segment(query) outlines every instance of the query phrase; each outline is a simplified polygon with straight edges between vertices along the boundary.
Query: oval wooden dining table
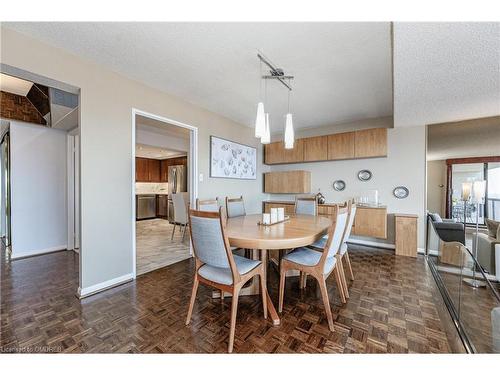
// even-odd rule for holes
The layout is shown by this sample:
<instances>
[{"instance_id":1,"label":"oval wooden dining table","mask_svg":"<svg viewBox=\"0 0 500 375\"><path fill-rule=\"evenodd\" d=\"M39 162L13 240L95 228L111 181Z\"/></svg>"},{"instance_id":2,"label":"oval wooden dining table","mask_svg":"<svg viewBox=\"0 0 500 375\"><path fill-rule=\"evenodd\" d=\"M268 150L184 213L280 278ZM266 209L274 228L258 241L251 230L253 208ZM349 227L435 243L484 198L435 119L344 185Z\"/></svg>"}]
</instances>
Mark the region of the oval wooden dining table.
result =
<instances>
[{"instance_id":1,"label":"oval wooden dining table","mask_svg":"<svg viewBox=\"0 0 500 375\"><path fill-rule=\"evenodd\" d=\"M268 251L274 250L289 249L310 245L318 240L328 232L331 221L328 217L308 215L290 215L289 219L283 222L268 226L264 226L258 224L262 217L261 213L232 218L228 218L226 222L225 231L231 246L253 250L253 258L258 259L260 254L260 259L267 270L268 256ZM240 295L252 295L260 293L259 282L256 276L250 286L241 290ZM280 319L272 302L268 293L267 298L269 315L274 325L280 325Z\"/></svg>"}]
</instances>

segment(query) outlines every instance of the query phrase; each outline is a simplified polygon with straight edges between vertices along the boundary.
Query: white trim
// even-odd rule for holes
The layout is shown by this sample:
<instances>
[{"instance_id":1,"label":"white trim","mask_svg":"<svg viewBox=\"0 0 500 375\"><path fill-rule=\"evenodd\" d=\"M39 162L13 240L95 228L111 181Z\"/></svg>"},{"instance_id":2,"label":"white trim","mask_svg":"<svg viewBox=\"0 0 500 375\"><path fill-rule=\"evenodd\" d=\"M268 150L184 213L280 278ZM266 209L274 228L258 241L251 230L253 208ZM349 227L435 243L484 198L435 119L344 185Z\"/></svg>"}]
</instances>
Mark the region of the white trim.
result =
<instances>
[{"instance_id":1,"label":"white trim","mask_svg":"<svg viewBox=\"0 0 500 375\"><path fill-rule=\"evenodd\" d=\"M74 176L75 170L75 150L74 146L75 140L73 135L68 134L67 137L67 206L67 249L72 251L75 247L75 210L74 212L75 204L75 180Z\"/></svg>"},{"instance_id":2,"label":"white trim","mask_svg":"<svg viewBox=\"0 0 500 375\"><path fill-rule=\"evenodd\" d=\"M68 249L67 248L67 244L63 244L65 245L61 245L43 249L24 251L26 252L21 252L16 249L16 250L15 254L13 251L11 259L13 259L12 260L24 258L33 256L46 254L48 253L55 252Z\"/></svg>"},{"instance_id":3,"label":"white trim","mask_svg":"<svg viewBox=\"0 0 500 375\"><path fill-rule=\"evenodd\" d=\"M105 281L88 287L84 288L79 287L77 293L78 298L84 298L94 294L130 281L134 279L133 273L128 273L130 274L123 275L110 280Z\"/></svg>"},{"instance_id":4,"label":"white trim","mask_svg":"<svg viewBox=\"0 0 500 375\"><path fill-rule=\"evenodd\" d=\"M198 194L198 128L194 126L150 113L134 108L132 108L132 161L131 165L132 181L132 192L131 196L132 210L132 235L133 269L132 276L134 280L137 276L136 253L136 208L135 185L135 155L136 133L136 115L138 115L176 126L177 126L190 130L190 150L188 156L188 169L190 169L188 177L188 182L190 197L190 203L193 208ZM190 243L190 254L192 257L193 253L191 242Z\"/></svg>"},{"instance_id":5,"label":"white trim","mask_svg":"<svg viewBox=\"0 0 500 375\"><path fill-rule=\"evenodd\" d=\"M350 243L379 248L390 249L395 250L395 245L390 243L377 242L373 241L359 239L349 238L348 243Z\"/></svg>"}]
</instances>

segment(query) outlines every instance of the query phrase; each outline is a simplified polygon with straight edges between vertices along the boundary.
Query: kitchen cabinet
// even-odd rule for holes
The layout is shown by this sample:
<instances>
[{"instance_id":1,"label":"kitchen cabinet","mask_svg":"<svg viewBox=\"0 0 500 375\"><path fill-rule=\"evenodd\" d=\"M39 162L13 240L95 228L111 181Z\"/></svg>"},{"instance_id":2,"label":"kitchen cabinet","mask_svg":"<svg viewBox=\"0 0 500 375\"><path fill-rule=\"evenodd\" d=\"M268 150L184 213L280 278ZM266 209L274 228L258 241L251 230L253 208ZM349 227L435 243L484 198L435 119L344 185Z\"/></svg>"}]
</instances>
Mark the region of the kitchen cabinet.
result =
<instances>
[{"instance_id":1,"label":"kitchen cabinet","mask_svg":"<svg viewBox=\"0 0 500 375\"><path fill-rule=\"evenodd\" d=\"M264 174L264 193L280 193L285 194L310 193L311 189L311 171L297 170L295 171L269 172Z\"/></svg>"},{"instance_id":2,"label":"kitchen cabinet","mask_svg":"<svg viewBox=\"0 0 500 375\"><path fill-rule=\"evenodd\" d=\"M332 134L328 136L328 160L332 160L353 159L355 156L355 132L345 132L347 133Z\"/></svg>"},{"instance_id":3,"label":"kitchen cabinet","mask_svg":"<svg viewBox=\"0 0 500 375\"><path fill-rule=\"evenodd\" d=\"M355 133L355 158L359 158L380 157L387 156L387 128L377 128L375 129L369 129L357 131Z\"/></svg>"},{"instance_id":4,"label":"kitchen cabinet","mask_svg":"<svg viewBox=\"0 0 500 375\"><path fill-rule=\"evenodd\" d=\"M161 160L160 165L160 182L168 182L168 165L169 167L168 159L164 160Z\"/></svg>"},{"instance_id":5,"label":"kitchen cabinet","mask_svg":"<svg viewBox=\"0 0 500 375\"><path fill-rule=\"evenodd\" d=\"M328 136L318 136L316 137L311 137L303 139L302 141L304 144L304 156L303 161L319 161L328 160Z\"/></svg>"},{"instance_id":6,"label":"kitchen cabinet","mask_svg":"<svg viewBox=\"0 0 500 375\"><path fill-rule=\"evenodd\" d=\"M148 168L149 182L160 182L160 160L152 159L147 159L148 161Z\"/></svg>"},{"instance_id":7,"label":"kitchen cabinet","mask_svg":"<svg viewBox=\"0 0 500 375\"><path fill-rule=\"evenodd\" d=\"M135 167L136 171L136 182L149 182L149 176L148 159L144 158L141 158L137 157L136 159L136 163Z\"/></svg>"}]
</instances>

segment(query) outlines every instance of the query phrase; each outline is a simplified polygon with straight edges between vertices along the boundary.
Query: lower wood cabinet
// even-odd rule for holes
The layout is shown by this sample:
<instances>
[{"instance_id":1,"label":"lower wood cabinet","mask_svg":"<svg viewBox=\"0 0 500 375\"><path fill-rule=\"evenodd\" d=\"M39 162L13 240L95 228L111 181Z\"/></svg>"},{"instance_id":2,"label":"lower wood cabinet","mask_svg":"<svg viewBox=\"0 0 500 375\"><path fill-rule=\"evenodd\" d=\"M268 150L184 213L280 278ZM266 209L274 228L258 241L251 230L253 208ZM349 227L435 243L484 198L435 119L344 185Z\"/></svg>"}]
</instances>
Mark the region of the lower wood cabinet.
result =
<instances>
[{"instance_id":1,"label":"lower wood cabinet","mask_svg":"<svg viewBox=\"0 0 500 375\"><path fill-rule=\"evenodd\" d=\"M274 203L268 202L264 202L263 212L266 213L270 213L272 207L273 208L279 208L283 207L285 210L285 214L287 215L294 214L295 208L295 207L294 203L290 203L288 202L284 203L272 202Z\"/></svg>"},{"instance_id":2,"label":"lower wood cabinet","mask_svg":"<svg viewBox=\"0 0 500 375\"><path fill-rule=\"evenodd\" d=\"M359 236L364 236L385 239L387 238L387 209L384 207L362 207L358 206L356 211L353 228L352 229L352 234Z\"/></svg>"},{"instance_id":3,"label":"lower wood cabinet","mask_svg":"<svg viewBox=\"0 0 500 375\"><path fill-rule=\"evenodd\" d=\"M395 237L396 255L415 257L417 256L417 221L418 217L417 215L395 214Z\"/></svg>"},{"instance_id":4,"label":"lower wood cabinet","mask_svg":"<svg viewBox=\"0 0 500 375\"><path fill-rule=\"evenodd\" d=\"M291 171L269 172L264 174L264 193L287 194L292 194L311 193L311 171L296 170L298 171Z\"/></svg>"}]
</instances>

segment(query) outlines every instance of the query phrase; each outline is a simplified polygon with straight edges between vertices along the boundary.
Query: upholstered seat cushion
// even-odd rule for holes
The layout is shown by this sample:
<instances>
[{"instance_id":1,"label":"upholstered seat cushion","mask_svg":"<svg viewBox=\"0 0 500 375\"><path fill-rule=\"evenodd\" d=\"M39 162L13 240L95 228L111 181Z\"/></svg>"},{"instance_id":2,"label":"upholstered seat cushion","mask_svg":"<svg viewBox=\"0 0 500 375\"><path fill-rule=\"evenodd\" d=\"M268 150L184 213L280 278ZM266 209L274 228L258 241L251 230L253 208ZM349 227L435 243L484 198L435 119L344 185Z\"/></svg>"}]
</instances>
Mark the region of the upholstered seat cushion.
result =
<instances>
[{"instance_id":1,"label":"upholstered seat cushion","mask_svg":"<svg viewBox=\"0 0 500 375\"><path fill-rule=\"evenodd\" d=\"M217 267L206 264L199 268L198 273L200 276L210 281L226 285L231 285L233 281L231 270L230 268ZM257 260L253 260L243 257L237 255L233 255L234 260L239 273L243 275L249 272L259 265L261 262Z\"/></svg>"},{"instance_id":2,"label":"upholstered seat cushion","mask_svg":"<svg viewBox=\"0 0 500 375\"><path fill-rule=\"evenodd\" d=\"M317 265L320 260L322 253L305 247L301 247L293 250L293 251L285 255L283 258L291 262L307 266L312 266ZM324 273L326 274L330 272L334 268L336 261L336 257L331 257L326 259Z\"/></svg>"},{"instance_id":3,"label":"upholstered seat cushion","mask_svg":"<svg viewBox=\"0 0 500 375\"><path fill-rule=\"evenodd\" d=\"M326 235L322 237L322 238L315 242L311 245L310 246L317 248L323 249L326 245L326 243L328 239L328 235Z\"/></svg>"}]
</instances>

